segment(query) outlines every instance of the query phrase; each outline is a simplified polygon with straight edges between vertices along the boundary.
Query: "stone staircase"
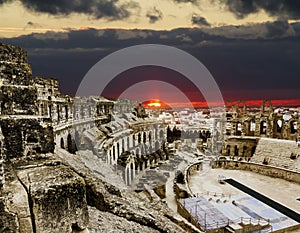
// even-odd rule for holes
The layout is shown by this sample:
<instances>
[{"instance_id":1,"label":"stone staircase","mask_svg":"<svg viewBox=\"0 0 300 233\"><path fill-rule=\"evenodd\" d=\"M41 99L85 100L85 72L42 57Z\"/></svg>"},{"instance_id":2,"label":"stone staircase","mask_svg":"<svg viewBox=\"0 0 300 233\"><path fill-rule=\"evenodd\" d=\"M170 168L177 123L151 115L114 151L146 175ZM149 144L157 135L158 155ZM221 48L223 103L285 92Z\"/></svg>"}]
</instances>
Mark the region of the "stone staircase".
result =
<instances>
[{"instance_id":1,"label":"stone staircase","mask_svg":"<svg viewBox=\"0 0 300 233\"><path fill-rule=\"evenodd\" d=\"M262 164L265 161L269 165L287 169L296 171L300 173L300 158L298 158L300 151L296 142L289 140L284 140L265 138L261 138L258 143L255 153L251 159L251 162ZM291 159L292 152L297 158L295 159Z\"/></svg>"}]
</instances>

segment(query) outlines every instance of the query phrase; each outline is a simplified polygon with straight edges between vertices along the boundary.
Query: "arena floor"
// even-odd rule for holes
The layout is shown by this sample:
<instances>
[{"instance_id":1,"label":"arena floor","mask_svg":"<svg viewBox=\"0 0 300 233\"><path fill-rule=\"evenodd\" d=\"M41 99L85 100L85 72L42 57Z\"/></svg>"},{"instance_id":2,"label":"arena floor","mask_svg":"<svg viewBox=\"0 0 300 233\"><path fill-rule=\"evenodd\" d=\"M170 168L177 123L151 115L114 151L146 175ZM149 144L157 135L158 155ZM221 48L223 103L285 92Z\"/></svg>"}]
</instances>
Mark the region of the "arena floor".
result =
<instances>
[{"instance_id":1,"label":"arena floor","mask_svg":"<svg viewBox=\"0 0 300 233\"><path fill-rule=\"evenodd\" d=\"M229 212L228 205L232 205L230 201L235 200L245 209L244 212L253 217L255 216L270 219L275 229L274 230L281 229L298 224L297 222L286 217L277 211L252 197L244 193L238 189L228 184L222 184L218 182L218 177L223 176L227 178L231 178L277 202L299 213L300 213L300 201L296 200L300 197L300 185L295 183L276 178L270 177L247 171L233 170L215 169L207 168L207 170L196 172L191 174L189 182L191 191L199 197L206 197L207 201L209 196L223 197L220 199L228 199L227 203L223 205L223 202L215 203L210 197L210 204L212 204L226 216L232 215L232 211Z\"/></svg>"}]
</instances>

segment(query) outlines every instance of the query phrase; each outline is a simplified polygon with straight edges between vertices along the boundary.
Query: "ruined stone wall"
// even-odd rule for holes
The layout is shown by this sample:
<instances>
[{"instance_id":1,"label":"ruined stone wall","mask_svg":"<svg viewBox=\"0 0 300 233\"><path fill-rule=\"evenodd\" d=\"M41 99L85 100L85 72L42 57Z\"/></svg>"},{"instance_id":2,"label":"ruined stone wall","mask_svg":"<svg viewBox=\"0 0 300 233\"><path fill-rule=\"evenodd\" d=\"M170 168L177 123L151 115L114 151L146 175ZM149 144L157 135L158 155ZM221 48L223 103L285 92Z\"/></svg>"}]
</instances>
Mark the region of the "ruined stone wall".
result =
<instances>
[{"instance_id":1,"label":"ruined stone wall","mask_svg":"<svg viewBox=\"0 0 300 233\"><path fill-rule=\"evenodd\" d=\"M53 152L54 150L54 140L53 131L50 120L46 118L16 118L8 117L1 119L0 124L4 137L4 143L6 150L6 156L7 160L35 154Z\"/></svg>"},{"instance_id":2,"label":"ruined stone wall","mask_svg":"<svg viewBox=\"0 0 300 233\"><path fill-rule=\"evenodd\" d=\"M235 161L216 161L214 165L213 164L213 168L220 168L236 170L242 170L249 171L257 173L268 176L282 179L300 184L300 173L298 172L293 171L271 166L267 166L260 164L251 163Z\"/></svg>"},{"instance_id":3,"label":"ruined stone wall","mask_svg":"<svg viewBox=\"0 0 300 233\"><path fill-rule=\"evenodd\" d=\"M18 63L27 63L27 52L23 49L20 47L12 45L4 44L0 42L0 61L6 61Z\"/></svg>"},{"instance_id":4,"label":"ruined stone wall","mask_svg":"<svg viewBox=\"0 0 300 233\"><path fill-rule=\"evenodd\" d=\"M275 138L289 140L299 140L300 122L298 113L290 115L290 120L284 119L284 113L274 111L271 101L263 101L260 112L254 112L246 111L245 108L242 110L236 106L229 109L226 115L228 124L230 124L231 128L226 130L226 136L250 136L271 138ZM270 106L266 106L267 103ZM277 123L279 122L281 126Z\"/></svg>"},{"instance_id":5,"label":"ruined stone wall","mask_svg":"<svg viewBox=\"0 0 300 233\"><path fill-rule=\"evenodd\" d=\"M233 137L228 137L226 141L224 143L222 150L222 155L226 156L235 157L233 156L240 157L249 157L253 156L258 142L258 138L252 137L254 138L248 137L237 137L231 136Z\"/></svg>"}]
</instances>

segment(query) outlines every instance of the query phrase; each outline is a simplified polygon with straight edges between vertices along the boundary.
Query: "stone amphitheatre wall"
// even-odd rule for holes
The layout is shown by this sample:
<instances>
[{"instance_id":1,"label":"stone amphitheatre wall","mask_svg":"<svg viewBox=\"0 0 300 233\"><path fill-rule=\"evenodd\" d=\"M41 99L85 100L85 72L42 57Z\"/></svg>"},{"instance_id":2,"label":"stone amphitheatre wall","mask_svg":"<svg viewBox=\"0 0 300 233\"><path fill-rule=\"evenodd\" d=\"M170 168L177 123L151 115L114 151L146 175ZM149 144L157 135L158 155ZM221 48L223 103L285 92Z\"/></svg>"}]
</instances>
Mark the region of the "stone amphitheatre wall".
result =
<instances>
[{"instance_id":1,"label":"stone amphitheatre wall","mask_svg":"<svg viewBox=\"0 0 300 233\"><path fill-rule=\"evenodd\" d=\"M213 168L220 168L227 169L240 170L249 171L276 178L278 178L293 182L300 184L300 173L294 171L267 165L252 163L237 161L217 161L213 164Z\"/></svg>"}]
</instances>

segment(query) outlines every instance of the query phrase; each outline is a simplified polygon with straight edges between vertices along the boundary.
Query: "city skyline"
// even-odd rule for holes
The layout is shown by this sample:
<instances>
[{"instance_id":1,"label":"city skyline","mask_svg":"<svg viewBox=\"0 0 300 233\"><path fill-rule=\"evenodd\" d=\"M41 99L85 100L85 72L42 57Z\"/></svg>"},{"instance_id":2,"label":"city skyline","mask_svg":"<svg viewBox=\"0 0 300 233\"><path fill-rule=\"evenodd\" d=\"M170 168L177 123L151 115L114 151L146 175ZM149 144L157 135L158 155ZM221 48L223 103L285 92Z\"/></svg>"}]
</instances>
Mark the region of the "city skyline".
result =
<instances>
[{"instance_id":1,"label":"city skyline","mask_svg":"<svg viewBox=\"0 0 300 233\"><path fill-rule=\"evenodd\" d=\"M271 99L279 105L300 105L298 73L300 73L300 62L298 58L300 53L299 41L300 37L300 3L293 1L239 1L222 0L216 1L186 0L142 1L107 1L93 0L88 3L81 0L71 4L66 1L49 2L8 0L1 0L0 5L0 42L21 46L28 51L29 62L32 66L34 76L52 77L60 80L62 92L74 95L80 82L91 67L97 62L106 56L120 49L139 44L162 44L176 47L190 53L206 66L218 84L225 100L248 100L252 103L264 99ZM142 77L143 81L156 80L168 82L172 79L191 102L203 102L201 94L186 82L182 82L180 77L171 70L155 67L150 69L138 67L116 77L117 82L109 87L104 94L117 98L125 87L129 88L128 80L135 80L137 76ZM169 93L168 103L177 103L178 91L169 92L161 86L156 86L156 94L149 87L140 92L151 99L162 99L165 103L164 94ZM138 99L135 91L125 95L131 99Z\"/></svg>"}]
</instances>

